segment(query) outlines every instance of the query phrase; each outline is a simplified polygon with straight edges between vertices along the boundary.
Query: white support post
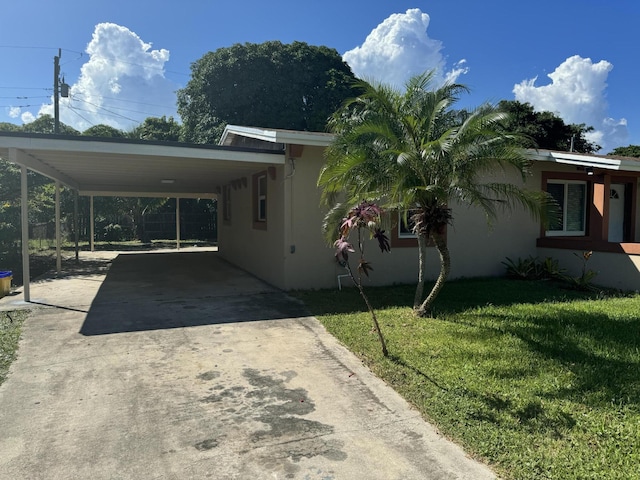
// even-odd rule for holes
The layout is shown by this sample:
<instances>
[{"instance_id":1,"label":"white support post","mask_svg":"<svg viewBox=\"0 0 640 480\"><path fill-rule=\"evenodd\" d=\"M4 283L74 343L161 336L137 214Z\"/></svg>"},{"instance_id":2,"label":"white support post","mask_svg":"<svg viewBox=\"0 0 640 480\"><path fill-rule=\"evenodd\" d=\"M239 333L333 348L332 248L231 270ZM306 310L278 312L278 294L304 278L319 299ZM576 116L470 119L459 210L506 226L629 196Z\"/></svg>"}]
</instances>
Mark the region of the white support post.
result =
<instances>
[{"instance_id":1,"label":"white support post","mask_svg":"<svg viewBox=\"0 0 640 480\"><path fill-rule=\"evenodd\" d=\"M179 251L180 247L180 229L181 231L180 225L181 227L180 220L180 198L176 196L176 246Z\"/></svg>"},{"instance_id":2,"label":"white support post","mask_svg":"<svg viewBox=\"0 0 640 480\"><path fill-rule=\"evenodd\" d=\"M95 230L94 232L95 227L94 222L95 224L94 217L94 197L90 195L90 251L93 252L95 251L94 238L95 240Z\"/></svg>"},{"instance_id":3,"label":"white support post","mask_svg":"<svg viewBox=\"0 0 640 480\"><path fill-rule=\"evenodd\" d=\"M78 192L76 189L74 192L74 231L75 253L75 258L76 264L79 264L79 225L78 196Z\"/></svg>"},{"instance_id":4,"label":"white support post","mask_svg":"<svg viewBox=\"0 0 640 480\"><path fill-rule=\"evenodd\" d=\"M22 241L23 278L23 282L24 302L30 302L30 288L29 241L28 208L28 192L27 169L25 166L21 166L21 219Z\"/></svg>"},{"instance_id":5,"label":"white support post","mask_svg":"<svg viewBox=\"0 0 640 480\"><path fill-rule=\"evenodd\" d=\"M56 250L56 270L58 275L62 274L61 273L61 239L60 216L60 185L59 181L55 181L55 228Z\"/></svg>"}]
</instances>

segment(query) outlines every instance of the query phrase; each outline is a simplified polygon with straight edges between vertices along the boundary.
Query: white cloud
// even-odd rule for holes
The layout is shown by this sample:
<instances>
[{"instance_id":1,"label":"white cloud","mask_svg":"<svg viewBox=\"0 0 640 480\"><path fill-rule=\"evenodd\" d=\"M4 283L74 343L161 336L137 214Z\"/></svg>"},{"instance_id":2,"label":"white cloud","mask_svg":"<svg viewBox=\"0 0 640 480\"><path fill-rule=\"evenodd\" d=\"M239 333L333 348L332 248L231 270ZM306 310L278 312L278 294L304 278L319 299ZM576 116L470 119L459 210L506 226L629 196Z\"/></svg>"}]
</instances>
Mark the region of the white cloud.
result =
<instances>
[{"instance_id":1,"label":"white cloud","mask_svg":"<svg viewBox=\"0 0 640 480\"><path fill-rule=\"evenodd\" d=\"M606 99L607 78L614 65L604 60L595 63L589 58L583 58L576 55L568 58L547 76L552 80L549 85L535 86L536 78L525 80L515 85L513 90L516 100L529 103L538 111L550 111L558 115L567 123L583 124L594 127L595 131L587 135L590 140L601 145L603 154L624 143L629 138L625 119L614 120L608 116L608 105Z\"/></svg>"},{"instance_id":2,"label":"white cloud","mask_svg":"<svg viewBox=\"0 0 640 480\"><path fill-rule=\"evenodd\" d=\"M30 123L34 121L36 118L36 116L32 114L33 113L27 111L27 112L22 113L20 117L24 125L25 124Z\"/></svg>"},{"instance_id":3,"label":"white cloud","mask_svg":"<svg viewBox=\"0 0 640 480\"><path fill-rule=\"evenodd\" d=\"M169 51L165 49L153 50L151 44L145 42L136 34L125 27L110 23L101 23L96 26L91 40L86 49L90 59L82 66L77 82L70 87L69 98L60 98L60 121L81 131L97 124L107 124L120 129L129 130L149 116L177 116L175 91L178 87L164 77L164 65L169 59ZM53 104L41 106L39 113L53 115Z\"/></svg>"},{"instance_id":4,"label":"white cloud","mask_svg":"<svg viewBox=\"0 0 640 480\"><path fill-rule=\"evenodd\" d=\"M8 110L8 116L11 118L15 118L19 117L21 112L21 108L19 107L10 107L6 110Z\"/></svg>"},{"instance_id":5,"label":"white cloud","mask_svg":"<svg viewBox=\"0 0 640 480\"><path fill-rule=\"evenodd\" d=\"M429 15L416 8L407 10L405 14L393 14L386 19L369 34L362 45L344 53L343 58L350 66L355 75L361 78L371 79L401 88L411 76L433 69L437 71L436 83L442 83L447 80L454 81L461 75L468 71L464 60L458 61L452 70L446 71L446 59L442 53L443 46L441 41L429 38L427 31L430 20Z\"/></svg>"}]
</instances>

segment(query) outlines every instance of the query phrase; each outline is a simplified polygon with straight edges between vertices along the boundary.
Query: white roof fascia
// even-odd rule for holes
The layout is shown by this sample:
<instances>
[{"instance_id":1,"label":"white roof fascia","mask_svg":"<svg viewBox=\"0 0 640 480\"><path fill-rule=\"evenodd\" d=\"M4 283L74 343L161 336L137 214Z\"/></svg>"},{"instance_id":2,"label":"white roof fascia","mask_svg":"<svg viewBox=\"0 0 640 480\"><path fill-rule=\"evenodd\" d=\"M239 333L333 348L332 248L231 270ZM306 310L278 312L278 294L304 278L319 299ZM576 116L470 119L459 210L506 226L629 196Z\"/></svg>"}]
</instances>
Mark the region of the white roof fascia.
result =
<instances>
[{"instance_id":1,"label":"white roof fascia","mask_svg":"<svg viewBox=\"0 0 640 480\"><path fill-rule=\"evenodd\" d=\"M591 167L609 170L622 171L640 171L640 161L620 159L620 158L594 156L590 155L585 155L568 152L544 151L539 151L529 150L527 153L528 159L540 161L548 161L556 163L580 166L585 167Z\"/></svg>"},{"instance_id":2,"label":"white roof fascia","mask_svg":"<svg viewBox=\"0 0 640 480\"><path fill-rule=\"evenodd\" d=\"M227 125L219 142L223 145L229 135L237 135L272 143L296 144L326 147L333 141L334 135L326 133L318 132L299 131L279 129L266 129L254 127L246 127L234 125Z\"/></svg>"},{"instance_id":3,"label":"white roof fascia","mask_svg":"<svg viewBox=\"0 0 640 480\"><path fill-rule=\"evenodd\" d=\"M85 152L124 155L163 157L178 157L196 159L204 159L225 160L255 163L285 164L284 156L279 157L271 153L242 151L223 148L203 148L175 145L166 145L135 143L123 143L111 142L72 140L20 137L4 137L0 136L0 146L29 150L41 150L53 152L59 151L85 153Z\"/></svg>"}]
</instances>

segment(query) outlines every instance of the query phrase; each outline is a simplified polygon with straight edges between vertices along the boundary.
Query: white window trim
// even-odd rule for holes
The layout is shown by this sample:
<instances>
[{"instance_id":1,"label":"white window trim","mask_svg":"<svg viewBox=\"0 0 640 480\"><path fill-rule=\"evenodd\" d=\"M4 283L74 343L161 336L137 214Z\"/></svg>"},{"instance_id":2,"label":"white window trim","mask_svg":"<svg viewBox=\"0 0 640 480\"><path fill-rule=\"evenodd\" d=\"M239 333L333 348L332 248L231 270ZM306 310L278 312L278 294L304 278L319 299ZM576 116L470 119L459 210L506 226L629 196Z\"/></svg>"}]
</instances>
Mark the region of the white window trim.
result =
<instances>
[{"instance_id":1,"label":"white window trim","mask_svg":"<svg viewBox=\"0 0 640 480\"><path fill-rule=\"evenodd\" d=\"M583 217L582 220L582 224L586 227L587 200L588 194L586 181L574 180L549 179L546 184L560 184L564 185L565 192L564 193L564 205L561 206L563 213L563 230L547 230L545 235L550 237L557 236L586 236L586 230L576 231L566 231L567 215L567 206L568 198L567 189L569 184L580 184L585 186L585 196L584 207L582 213Z\"/></svg>"}]
</instances>

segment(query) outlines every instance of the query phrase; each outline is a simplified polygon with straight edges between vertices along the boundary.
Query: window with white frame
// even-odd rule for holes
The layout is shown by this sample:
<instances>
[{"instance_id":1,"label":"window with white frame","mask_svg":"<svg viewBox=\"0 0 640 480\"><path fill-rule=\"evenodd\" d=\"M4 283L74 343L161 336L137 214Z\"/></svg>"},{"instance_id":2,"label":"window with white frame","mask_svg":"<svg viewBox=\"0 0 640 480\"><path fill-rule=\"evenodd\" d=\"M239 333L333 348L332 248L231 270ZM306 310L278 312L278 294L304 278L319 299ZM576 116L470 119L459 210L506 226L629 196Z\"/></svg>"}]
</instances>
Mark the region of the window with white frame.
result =
<instances>
[{"instance_id":1,"label":"window with white frame","mask_svg":"<svg viewBox=\"0 0 640 480\"><path fill-rule=\"evenodd\" d=\"M547 236L584 236L586 232L586 212L587 190L587 183L583 181L555 180L548 180L547 185L547 191L556 201L560 208L560 215L556 218L552 220L546 233Z\"/></svg>"}]
</instances>

